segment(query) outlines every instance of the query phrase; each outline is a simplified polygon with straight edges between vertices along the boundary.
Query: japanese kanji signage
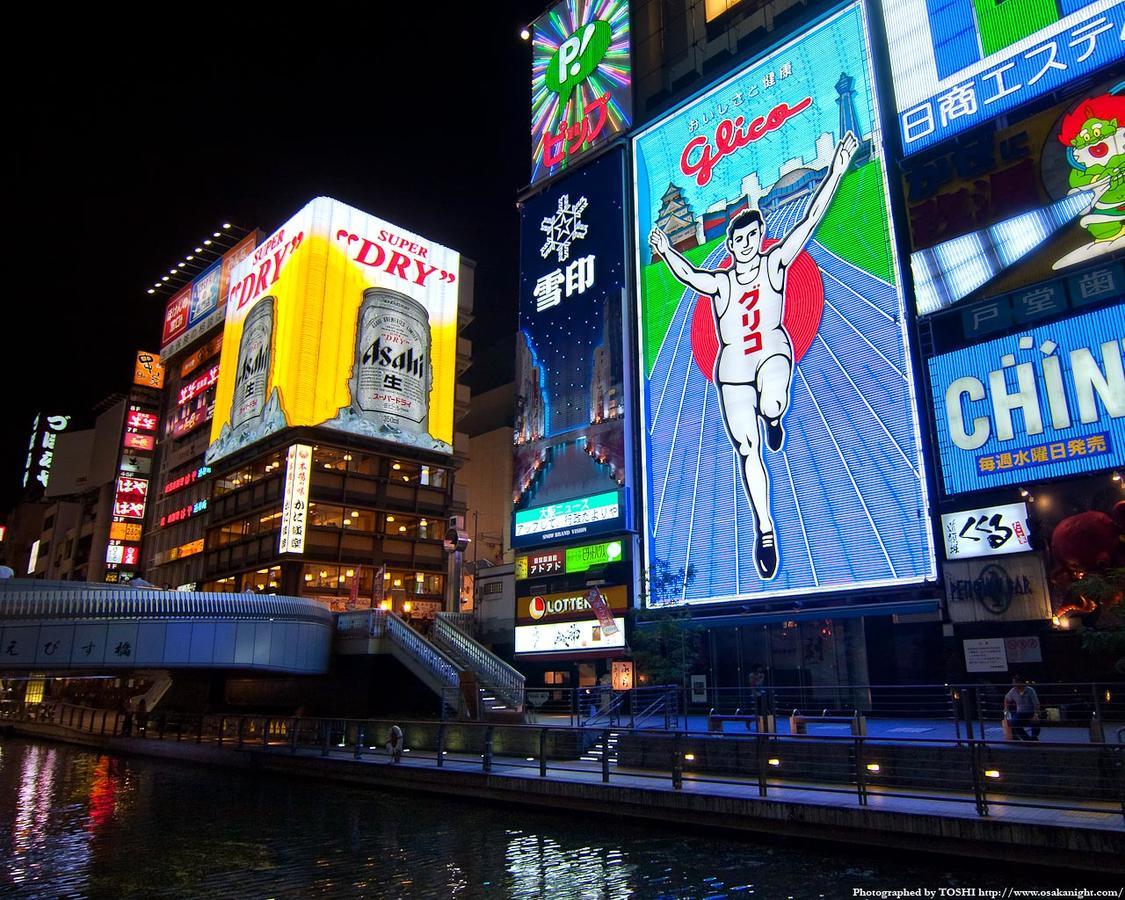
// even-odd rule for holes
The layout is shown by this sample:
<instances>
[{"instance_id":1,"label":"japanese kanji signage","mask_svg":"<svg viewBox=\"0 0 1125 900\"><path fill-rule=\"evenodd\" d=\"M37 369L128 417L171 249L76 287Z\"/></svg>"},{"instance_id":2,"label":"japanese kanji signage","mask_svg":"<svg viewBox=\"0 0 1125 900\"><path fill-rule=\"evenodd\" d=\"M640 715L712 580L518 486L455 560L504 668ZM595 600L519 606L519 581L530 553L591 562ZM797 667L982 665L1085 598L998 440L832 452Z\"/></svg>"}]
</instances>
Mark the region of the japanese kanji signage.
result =
<instances>
[{"instance_id":1,"label":"japanese kanji signage","mask_svg":"<svg viewBox=\"0 0 1125 900\"><path fill-rule=\"evenodd\" d=\"M1022 502L941 515L941 526L947 559L955 560L1017 553L1030 550L1026 503Z\"/></svg>"},{"instance_id":2,"label":"japanese kanji signage","mask_svg":"<svg viewBox=\"0 0 1125 900\"><path fill-rule=\"evenodd\" d=\"M294 444L288 449L279 548L279 553L303 553L306 527L312 454L312 446L302 444Z\"/></svg>"},{"instance_id":3,"label":"japanese kanji signage","mask_svg":"<svg viewBox=\"0 0 1125 900\"><path fill-rule=\"evenodd\" d=\"M931 358L928 362L943 484L947 495L1112 468L1125 464L1125 373L1122 340L1125 335L1125 305L1119 304Z\"/></svg>"},{"instance_id":4,"label":"japanese kanji signage","mask_svg":"<svg viewBox=\"0 0 1125 900\"><path fill-rule=\"evenodd\" d=\"M572 164L575 157L627 130L632 120L629 5L627 0L604 0L598 4L582 0L561 0L532 25L532 184Z\"/></svg>"},{"instance_id":5,"label":"japanese kanji signage","mask_svg":"<svg viewBox=\"0 0 1125 900\"><path fill-rule=\"evenodd\" d=\"M134 383L141 386L157 389L162 389L164 384L165 370L159 355L145 351L136 351L134 378Z\"/></svg>"},{"instance_id":6,"label":"japanese kanji signage","mask_svg":"<svg viewBox=\"0 0 1125 900\"><path fill-rule=\"evenodd\" d=\"M576 500L516 511L512 539L513 547L525 547L554 542L562 542L624 528L626 510L623 491L611 491Z\"/></svg>"},{"instance_id":7,"label":"japanese kanji signage","mask_svg":"<svg viewBox=\"0 0 1125 900\"><path fill-rule=\"evenodd\" d=\"M900 129L905 153L913 153L1012 110L1121 58L1125 22L1125 5L1116 0L1005 0L948 0L939 4L923 0L882 0Z\"/></svg>"},{"instance_id":8,"label":"japanese kanji signage","mask_svg":"<svg viewBox=\"0 0 1125 900\"><path fill-rule=\"evenodd\" d=\"M148 480L123 476L118 478L113 510L113 516L118 517L143 520L146 504L149 484Z\"/></svg>"},{"instance_id":9,"label":"japanese kanji signage","mask_svg":"<svg viewBox=\"0 0 1125 900\"><path fill-rule=\"evenodd\" d=\"M629 455L626 450L624 366L626 347L623 319L625 283L623 191L624 187L624 152L616 149L556 182L551 188L525 201L521 209L520 329L517 339L513 490L517 518L549 497L553 504L588 494L615 490L628 484ZM560 464L543 466L547 458Z\"/></svg>"},{"instance_id":10,"label":"japanese kanji signage","mask_svg":"<svg viewBox=\"0 0 1125 900\"><path fill-rule=\"evenodd\" d=\"M253 230L231 249L173 297L165 311L161 351L165 358L172 356L224 321L225 306L233 270L254 251L260 238L259 232Z\"/></svg>"},{"instance_id":11,"label":"japanese kanji signage","mask_svg":"<svg viewBox=\"0 0 1125 900\"><path fill-rule=\"evenodd\" d=\"M69 426L70 416L37 414L34 420L31 437L28 444L26 461L22 484L25 488L30 487L40 490L47 487L53 462L57 436Z\"/></svg>"},{"instance_id":12,"label":"japanese kanji signage","mask_svg":"<svg viewBox=\"0 0 1125 900\"><path fill-rule=\"evenodd\" d=\"M937 577L901 271L897 254L865 5L850 2L774 46L633 135L639 349L637 363L646 560L643 569L693 570L691 583L648 595L648 605L737 603L920 583Z\"/></svg>"},{"instance_id":13,"label":"japanese kanji signage","mask_svg":"<svg viewBox=\"0 0 1125 900\"><path fill-rule=\"evenodd\" d=\"M624 559L626 543L621 540L613 540L594 544L588 544L562 549L541 551L530 554L517 556L515 566L515 577L517 581L535 577L562 574L573 574L588 571L591 567L607 565Z\"/></svg>"},{"instance_id":14,"label":"japanese kanji signage","mask_svg":"<svg viewBox=\"0 0 1125 900\"><path fill-rule=\"evenodd\" d=\"M903 164L903 182L906 198L919 315L930 315L982 289L990 297L971 313L975 324L965 323L971 337L1067 309L1068 294L1072 307L1099 302L1121 286L1113 256L1122 257L1120 208L1125 204L1125 95L1121 91L1125 65L1108 66L1101 80L1028 117L1000 129L987 125Z\"/></svg>"}]
</instances>

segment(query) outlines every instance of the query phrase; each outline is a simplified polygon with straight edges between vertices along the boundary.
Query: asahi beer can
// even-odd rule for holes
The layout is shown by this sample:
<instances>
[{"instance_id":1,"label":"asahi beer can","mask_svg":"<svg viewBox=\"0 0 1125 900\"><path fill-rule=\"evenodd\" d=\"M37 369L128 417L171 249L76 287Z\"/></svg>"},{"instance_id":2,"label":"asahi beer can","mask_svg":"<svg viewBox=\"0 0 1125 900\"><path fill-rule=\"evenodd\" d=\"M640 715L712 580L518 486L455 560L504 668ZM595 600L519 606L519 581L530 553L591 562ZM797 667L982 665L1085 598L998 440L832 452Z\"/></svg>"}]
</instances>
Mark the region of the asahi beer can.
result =
<instances>
[{"instance_id":1,"label":"asahi beer can","mask_svg":"<svg viewBox=\"0 0 1125 900\"><path fill-rule=\"evenodd\" d=\"M267 405L269 372L270 372L275 298L268 296L255 303L246 317L239 347L230 424L232 430L255 418L261 417Z\"/></svg>"},{"instance_id":2,"label":"asahi beer can","mask_svg":"<svg viewBox=\"0 0 1125 900\"><path fill-rule=\"evenodd\" d=\"M384 288L368 288L364 293L358 316L355 361L350 385L353 407L357 413L373 423L392 425L404 431L428 433L429 398L432 381L430 358L431 338L428 312L423 305L409 296Z\"/></svg>"}]
</instances>

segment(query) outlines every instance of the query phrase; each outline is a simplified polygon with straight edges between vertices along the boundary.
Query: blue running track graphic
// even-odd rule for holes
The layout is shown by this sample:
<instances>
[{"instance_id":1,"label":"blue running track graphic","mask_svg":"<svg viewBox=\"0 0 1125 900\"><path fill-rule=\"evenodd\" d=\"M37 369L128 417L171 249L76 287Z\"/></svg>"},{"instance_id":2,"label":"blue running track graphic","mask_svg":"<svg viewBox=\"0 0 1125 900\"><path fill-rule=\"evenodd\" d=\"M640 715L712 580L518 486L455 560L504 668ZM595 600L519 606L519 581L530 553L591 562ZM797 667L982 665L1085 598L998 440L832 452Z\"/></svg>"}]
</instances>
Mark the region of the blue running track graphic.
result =
<instances>
[{"instance_id":1,"label":"blue running track graphic","mask_svg":"<svg viewBox=\"0 0 1125 900\"><path fill-rule=\"evenodd\" d=\"M780 557L779 571L773 581L760 580L754 565L755 522L739 476L739 462L724 428L715 391L693 360L690 343L691 320L696 294L685 289L646 385L647 516L650 559L667 559L673 570L692 565L697 574L681 599L689 601L721 600L763 594L794 594L900 581L918 582L931 573L929 526L925 511L903 333L896 316L899 306L895 287L853 266L813 241L807 249L822 272L826 304L817 337L794 371L789 409L784 420L786 439L781 452L764 451ZM769 216L767 234L785 234L803 211L803 203L793 203ZM721 242L700 267L716 268L727 252Z\"/></svg>"}]
</instances>

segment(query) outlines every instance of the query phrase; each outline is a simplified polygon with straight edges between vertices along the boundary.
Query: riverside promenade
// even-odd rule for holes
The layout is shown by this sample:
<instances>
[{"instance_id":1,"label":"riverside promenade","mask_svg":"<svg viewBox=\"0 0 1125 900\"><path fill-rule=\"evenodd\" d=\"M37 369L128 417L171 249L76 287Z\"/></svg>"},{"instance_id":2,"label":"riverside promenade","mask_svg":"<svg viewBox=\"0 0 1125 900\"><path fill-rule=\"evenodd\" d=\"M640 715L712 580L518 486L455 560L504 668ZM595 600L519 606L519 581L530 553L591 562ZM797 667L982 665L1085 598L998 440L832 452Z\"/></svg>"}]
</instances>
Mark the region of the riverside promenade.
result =
<instances>
[{"instance_id":1,"label":"riverside promenade","mask_svg":"<svg viewBox=\"0 0 1125 900\"><path fill-rule=\"evenodd\" d=\"M704 735L680 732L623 733L608 730L422 721L399 722L406 736L403 760L394 765L383 747L391 720L303 720L237 716L203 717L192 730L183 723L150 722L144 736L124 736L112 715L69 724L8 720L0 728L29 738L66 741L102 751L242 769L284 777L302 777L496 803L646 820L684 829L709 828L925 853L990 859L1100 873L1125 873L1125 776L1122 746L1063 743L1000 745L985 740L952 742L885 738Z\"/></svg>"}]
</instances>

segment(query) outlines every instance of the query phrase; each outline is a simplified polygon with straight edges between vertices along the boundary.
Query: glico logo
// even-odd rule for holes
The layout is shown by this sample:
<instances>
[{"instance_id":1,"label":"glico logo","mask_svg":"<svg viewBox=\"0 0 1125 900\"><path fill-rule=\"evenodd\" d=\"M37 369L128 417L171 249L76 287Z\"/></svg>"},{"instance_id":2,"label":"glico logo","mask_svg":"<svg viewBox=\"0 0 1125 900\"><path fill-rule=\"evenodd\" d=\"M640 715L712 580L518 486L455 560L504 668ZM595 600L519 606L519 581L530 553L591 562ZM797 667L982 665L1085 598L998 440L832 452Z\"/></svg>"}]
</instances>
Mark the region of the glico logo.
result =
<instances>
[{"instance_id":1,"label":"glico logo","mask_svg":"<svg viewBox=\"0 0 1125 900\"><path fill-rule=\"evenodd\" d=\"M557 614L582 611L590 607L584 596L579 595L559 598L548 600L541 596L533 596L529 602L529 614L532 619L538 620L549 614Z\"/></svg>"}]
</instances>

